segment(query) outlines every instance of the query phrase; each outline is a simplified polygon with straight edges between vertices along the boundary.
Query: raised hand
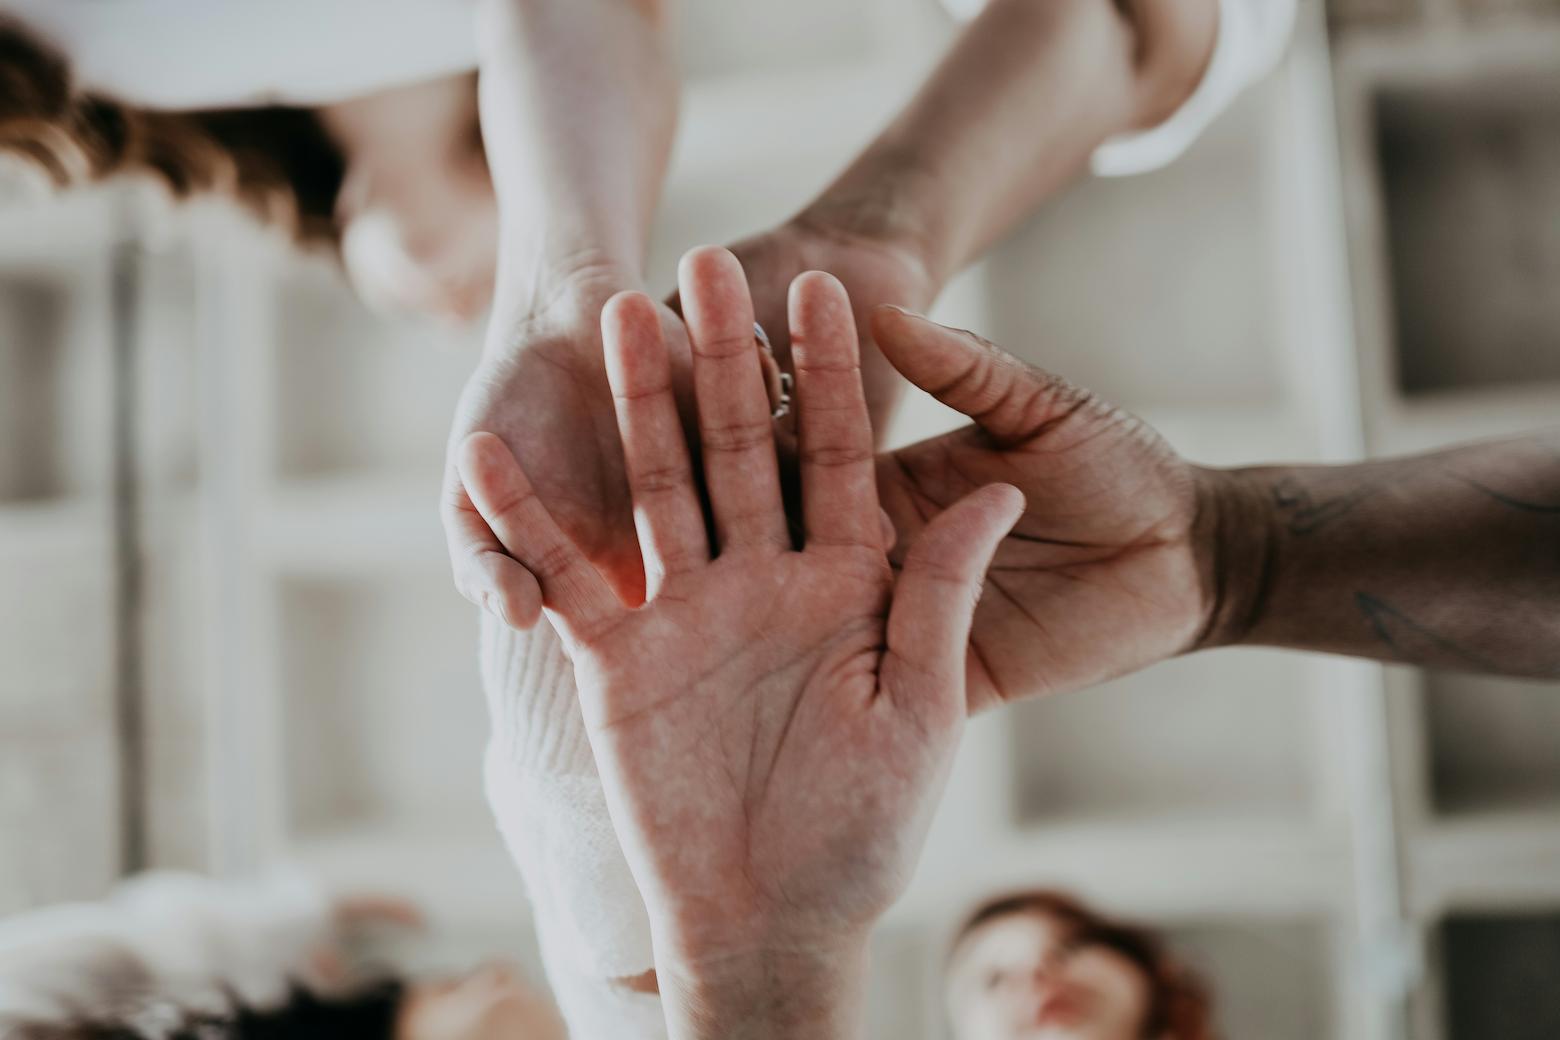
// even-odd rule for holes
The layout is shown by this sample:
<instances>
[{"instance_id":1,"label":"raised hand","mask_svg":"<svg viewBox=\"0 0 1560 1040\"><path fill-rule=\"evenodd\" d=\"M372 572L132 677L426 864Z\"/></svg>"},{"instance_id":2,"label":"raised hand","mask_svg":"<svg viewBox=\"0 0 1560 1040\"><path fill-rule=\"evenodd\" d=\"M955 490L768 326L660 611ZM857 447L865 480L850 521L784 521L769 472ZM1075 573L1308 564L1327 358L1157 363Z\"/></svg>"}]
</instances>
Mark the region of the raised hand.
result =
<instances>
[{"instance_id":1,"label":"raised hand","mask_svg":"<svg viewBox=\"0 0 1560 1040\"><path fill-rule=\"evenodd\" d=\"M708 248L685 257L680 279L691 342L703 471L714 525L710 538L671 388L668 354L654 303L640 294L618 296L603 314L608 363L650 593L642 608L625 607L543 505L501 441L481 434L464 443L460 464L482 515L516 561L534 576L575 663L584 713L618 833L651 916L660 978L674 1035L835 1035L852 1021L854 993L866 931L907 883L965 717L964 665L969 621L991 553L1023 506L1011 487L982 488L928 520L907 551L897 579L882 546L872 447L851 309L839 282L818 272L800 276L790 294L790 333L796 356L804 546L793 549L783 512L769 410L751 330L752 310L741 268L730 253ZM772 1015L776 1032L719 1032L718 1020L752 1021Z\"/></svg>"},{"instance_id":2,"label":"raised hand","mask_svg":"<svg viewBox=\"0 0 1560 1040\"><path fill-rule=\"evenodd\" d=\"M968 685L971 711L1024 696L1084 687L1190 649L1209 625L1213 599L1212 531L1199 523L1202 475L1141 421L1060 379L1030 367L970 333L947 328L906 312L883 307L872 314L873 333L887 359L913 383L977 423L880 457L878 468L879 496L902 539L914 537L930 519L974 488L996 481L1010 482L1025 493L1027 510L998 550L975 620L969 648Z\"/></svg>"}]
</instances>

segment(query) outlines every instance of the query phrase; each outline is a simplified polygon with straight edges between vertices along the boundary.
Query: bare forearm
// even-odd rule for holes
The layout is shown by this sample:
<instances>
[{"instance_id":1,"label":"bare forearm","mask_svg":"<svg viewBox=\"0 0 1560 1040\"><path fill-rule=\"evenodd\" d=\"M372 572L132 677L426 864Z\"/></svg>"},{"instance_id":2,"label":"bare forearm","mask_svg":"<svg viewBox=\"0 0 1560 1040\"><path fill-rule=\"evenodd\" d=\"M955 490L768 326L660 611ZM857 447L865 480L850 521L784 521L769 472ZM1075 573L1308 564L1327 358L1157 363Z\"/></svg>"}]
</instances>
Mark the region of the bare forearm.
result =
<instances>
[{"instance_id":1,"label":"bare forearm","mask_svg":"<svg viewBox=\"0 0 1560 1040\"><path fill-rule=\"evenodd\" d=\"M1537 677L1560 676L1560 431L1469 446L1435 454L1352 466L1251 469L1206 473L1218 487L1218 572L1209 579L1220 592L1208 642L1279 646L1347 654L1434 667Z\"/></svg>"},{"instance_id":2,"label":"bare forearm","mask_svg":"<svg viewBox=\"0 0 1560 1040\"><path fill-rule=\"evenodd\" d=\"M1196 86L1212 52L1217 32L1217 0L993 0L960 40L916 98L882 136L802 215L804 219L914 245L937 280L945 280L1076 175L1097 146L1113 134L1157 123L1174 111Z\"/></svg>"},{"instance_id":3,"label":"bare forearm","mask_svg":"<svg viewBox=\"0 0 1560 1040\"><path fill-rule=\"evenodd\" d=\"M677 80L667 33L669 0L484 0L480 25L483 49L480 100L485 143L500 207L501 231L495 329L503 327L507 318L533 313L570 280L599 280L607 291L637 284L653 212L661 190L676 124Z\"/></svg>"}]
</instances>

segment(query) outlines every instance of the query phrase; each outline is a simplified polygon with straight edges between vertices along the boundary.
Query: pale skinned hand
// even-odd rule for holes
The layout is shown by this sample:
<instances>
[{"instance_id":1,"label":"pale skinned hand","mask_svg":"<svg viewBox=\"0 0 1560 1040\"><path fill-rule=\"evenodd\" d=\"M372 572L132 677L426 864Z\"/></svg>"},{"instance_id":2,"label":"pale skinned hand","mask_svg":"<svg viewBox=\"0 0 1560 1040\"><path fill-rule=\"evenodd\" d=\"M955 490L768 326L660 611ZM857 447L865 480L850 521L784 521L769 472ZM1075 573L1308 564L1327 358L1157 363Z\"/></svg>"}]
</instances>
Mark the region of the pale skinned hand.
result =
<instances>
[{"instance_id":1,"label":"pale skinned hand","mask_svg":"<svg viewBox=\"0 0 1560 1040\"><path fill-rule=\"evenodd\" d=\"M459 461L478 508L518 565L533 574L575 664L582 706L615 824L651 915L662 991L674 1005L681 985L704 970L776 957L820 960L860 947L870 926L906 885L965 718L964 664L970 618L992 550L1023 508L1012 487L983 487L927 520L895 573L882 546L870 427L860 381L854 319L840 283L818 272L801 276L792 288L789 325L796 358L804 546L792 548L782 505L771 420L751 332L751 305L741 268L725 250L703 249L684 258L680 279L691 343L703 473L713 518L711 543L670 382L667 350L654 303L639 293L618 296L603 313L608 363L647 572L649 600L638 610L623 605L538 499L528 478L498 438L480 433L464 443Z\"/></svg>"},{"instance_id":2,"label":"pale skinned hand","mask_svg":"<svg viewBox=\"0 0 1560 1040\"><path fill-rule=\"evenodd\" d=\"M455 412L441 510L456 587L468 598L517 628L529 628L539 618L543 599L533 576L507 555L502 544L477 509L457 467L454 448L477 429L497 435L520 460L549 510L627 603L638 603L643 598L644 576L633 525L631 504L601 351L600 310L611 292L587 289L536 313L510 332L506 350L486 356L468 382ZM663 306L658 310L680 368L686 368L687 345L680 318Z\"/></svg>"},{"instance_id":3,"label":"pale skinned hand","mask_svg":"<svg viewBox=\"0 0 1560 1040\"><path fill-rule=\"evenodd\" d=\"M1024 491L1027 509L997 551L975 619L969 648L968 687L971 711L1030 695L1082 688L1194 648L1209 623L1212 532L1207 523L1205 472L1185 462L1146 424L1089 393L1017 360L978 337L890 307L871 315L875 337L886 357L908 380L977 423L882 456L878 464L879 497L902 539L913 539L930 519L974 488L1002 480Z\"/></svg>"}]
</instances>

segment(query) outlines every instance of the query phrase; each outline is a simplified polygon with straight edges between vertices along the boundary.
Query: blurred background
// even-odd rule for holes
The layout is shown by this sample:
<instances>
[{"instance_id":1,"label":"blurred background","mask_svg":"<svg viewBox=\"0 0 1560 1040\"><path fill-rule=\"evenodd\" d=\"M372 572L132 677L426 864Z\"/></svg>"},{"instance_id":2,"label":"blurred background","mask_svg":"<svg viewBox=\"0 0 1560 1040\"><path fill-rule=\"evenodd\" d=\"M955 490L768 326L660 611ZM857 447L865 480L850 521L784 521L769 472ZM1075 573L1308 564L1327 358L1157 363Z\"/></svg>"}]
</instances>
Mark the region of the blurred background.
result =
<instances>
[{"instance_id":1,"label":"blurred background","mask_svg":"<svg viewBox=\"0 0 1560 1040\"><path fill-rule=\"evenodd\" d=\"M535 964L524 896L483 805L478 761L487 725L475 667L476 614L452 589L435 507L448 420L481 334L368 314L336 272L209 203L170 214L117 187L48 199L19 194L0 209L0 913L103 893L117 876L154 866L239 874L276 861L298 862L336 886L403 892L429 908L438 938L404 953L419 966L459 965L496 950ZM1059 198L949 289L939 313L1140 413L1200 463L1352 459L1531 428L1560 417L1560 2L1523 0L1305 0L1290 57L1175 166L1147 177L1085 183ZM1256 651L1223 651L1173 662L1093 691L1031 704L974 724L917 882L878 935L872 1036L942 1038L939 975L950 927L993 890L1057 885L1158 925L1213 979L1231 1040L1522 1040L1560 1036L1560 688ZM957 28L938 0L684 0L687 86L681 139L655 239L653 277L668 289L681 251L767 227L813 196L906 97ZM899 420L898 441L944 429L950 418L921 398Z\"/></svg>"}]
</instances>

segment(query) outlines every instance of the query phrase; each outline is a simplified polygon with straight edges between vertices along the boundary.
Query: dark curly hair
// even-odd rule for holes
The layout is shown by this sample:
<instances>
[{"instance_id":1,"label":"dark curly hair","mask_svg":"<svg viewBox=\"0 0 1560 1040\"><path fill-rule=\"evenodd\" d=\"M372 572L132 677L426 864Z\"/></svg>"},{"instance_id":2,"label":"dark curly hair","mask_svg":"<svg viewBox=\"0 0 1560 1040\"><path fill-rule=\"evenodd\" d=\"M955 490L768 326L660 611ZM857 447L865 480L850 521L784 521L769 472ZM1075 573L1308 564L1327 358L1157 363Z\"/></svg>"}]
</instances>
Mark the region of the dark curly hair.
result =
<instances>
[{"instance_id":1,"label":"dark curly hair","mask_svg":"<svg viewBox=\"0 0 1560 1040\"><path fill-rule=\"evenodd\" d=\"M179 112L145 110L78 89L66 58L13 20L0 17L0 154L17 155L62 188L126 174L145 174L165 186L176 199L208 193L230 197L264 222L285 227L301 244L334 247L339 239L334 210L345 172L344 158L313 110L285 107Z\"/></svg>"},{"instance_id":2,"label":"dark curly hair","mask_svg":"<svg viewBox=\"0 0 1560 1040\"><path fill-rule=\"evenodd\" d=\"M1176 958L1154 930L1135 924L1108 918L1068 894L1050 890L1034 890L1003 895L985 902L969 915L958 931L950 950L950 957L973 932L987 924L1008 917L1033 914L1055 919L1086 944L1107 948L1127 958L1141 970L1149 983L1150 1006L1143 1034L1144 1038L1171 1040L1216 1040L1210 990L1198 975Z\"/></svg>"}]
</instances>

